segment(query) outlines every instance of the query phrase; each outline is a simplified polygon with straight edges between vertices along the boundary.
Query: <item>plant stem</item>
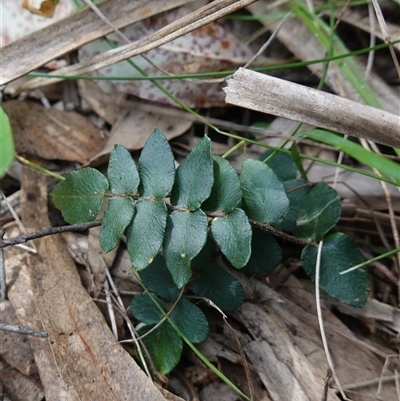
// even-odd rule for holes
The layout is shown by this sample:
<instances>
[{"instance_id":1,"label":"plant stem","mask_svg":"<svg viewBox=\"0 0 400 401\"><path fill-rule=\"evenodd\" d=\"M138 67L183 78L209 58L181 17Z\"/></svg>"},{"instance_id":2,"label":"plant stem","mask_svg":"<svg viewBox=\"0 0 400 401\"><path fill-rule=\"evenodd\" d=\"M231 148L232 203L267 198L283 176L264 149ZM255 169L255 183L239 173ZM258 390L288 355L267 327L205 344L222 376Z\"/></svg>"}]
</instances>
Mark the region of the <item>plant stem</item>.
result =
<instances>
[{"instance_id":1,"label":"plant stem","mask_svg":"<svg viewBox=\"0 0 400 401\"><path fill-rule=\"evenodd\" d=\"M90 228L96 227L101 225L102 221L97 219L96 221L79 224L57 227L51 227L35 232L7 239L3 239L4 233L3 231L0 231L0 248L4 248L10 246L26 243L27 241L51 235L67 232L84 231Z\"/></svg>"},{"instance_id":2,"label":"plant stem","mask_svg":"<svg viewBox=\"0 0 400 401\"><path fill-rule=\"evenodd\" d=\"M97 220L95 221L79 224L70 225L58 227L49 227L39 231L3 240L4 232L0 231L0 249L10 246L26 243L27 241L65 232L69 232L84 231L91 228L100 226L102 224L102 220ZM316 245L315 243L297 238L272 226L267 223L262 223L248 219L251 225L276 236L302 246L310 244ZM205 212L208 217L221 217L226 215L220 212ZM167 203L168 210L182 210L182 208L175 207Z\"/></svg>"}]
</instances>

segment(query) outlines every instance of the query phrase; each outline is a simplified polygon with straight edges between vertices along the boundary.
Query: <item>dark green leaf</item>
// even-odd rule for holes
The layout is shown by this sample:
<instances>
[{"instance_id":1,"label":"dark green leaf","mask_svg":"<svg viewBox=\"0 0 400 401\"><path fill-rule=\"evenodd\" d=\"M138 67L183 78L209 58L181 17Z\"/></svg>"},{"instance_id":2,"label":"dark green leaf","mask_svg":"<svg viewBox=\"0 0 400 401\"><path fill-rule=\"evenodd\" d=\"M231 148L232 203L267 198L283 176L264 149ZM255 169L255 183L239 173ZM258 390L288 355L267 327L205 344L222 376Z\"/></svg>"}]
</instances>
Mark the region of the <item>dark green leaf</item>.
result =
<instances>
[{"instance_id":1,"label":"dark green leaf","mask_svg":"<svg viewBox=\"0 0 400 401\"><path fill-rule=\"evenodd\" d=\"M216 242L220 247L222 252L233 266L236 268L242 268L249 260L251 252L251 243L252 229L247 217L243 210L236 208L229 214L227 216L214 218L211 225L212 234Z\"/></svg>"},{"instance_id":2,"label":"dark green leaf","mask_svg":"<svg viewBox=\"0 0 400 401\"><path fill-rule=\"evenodd\" d=\"M208 234L206 241L206 242L199 254L191 261L191 265L193 269L197 270L202 268L204 265L209 263L211 258L213 257L216 252L217 248L214 239L209 235Z\"/></svg>"},{"instance_id":3,"label":"dark green leaf","mask_svg":"<svg viewBox=\"0 0 400 401\"><path fill-rule=\"evenodd\" d=\"M290 155L284 153L276 152L272 150L268 150L268 151L262 154L259 159L269 166L273 171L280 181L285 181L297 178L298 169L293 159ZM274 152L275 154L271 159L267 160Z\"/></svg>"},{"instance_id":4,"label":"dark green leaf","mask_svg":"<svg viewBox=\"0 0 400 401\"><path fill-rule=\"evenodd\" d=\"M171 195L171 201L172 205L187 208L192 211L198 209L203 201L209 197L213 183L213 161L211 155L211 141L206 135L190 153L184 162L180 165L176 171L175 181Z\"/></svg>"},{"instance_id":5,"label":"dark green leaf","mask_svg":"<svg viewBox=\"0 0 400 401\"><path fill-rule=\"evenodd\" d=\"M171 275L166 266L164 258L162 255L157 255L152 263L144 270L139 273L140 278L149 290L155 293L161 297L169 301L174 301L179 297L180 291L173 281Z\"/></svg>"},{"instance_id":6,"label":"dark green leaf","mask_svg":"<svg viewBox=\"0 0 400 401\"><path fill-rule=\"evenodd\" d=\"M315 239L320 240L330 229L336 225L340 217L341 211L341 207L340 198L337 192L327 184L320 182L313 187L308 195L299 212L297 219L297 225L293 232L295 236L309 241Z\"/></svg>"},{"instance_id":7,"label":"dark green leaf","mask_svg":"<svg viewBox=\"0 0 400 401\"><path fill-rule=\"evenodd\" d=\"M257 228L253 228L253 231L251 247L251 256L246 266L241 271L247 274L256 274L265 273L275 268L280 263L282 256L281 249L274 238L269 234Z\"/></svg>"},{"instance_id":8,"label":"dark green leaf","mask_svg":"<svg viewBox=\"0 0 400 401\"><path fill-rule=\"evenodd\" d=\"M128 150L124 147L120 145L115 145L113 150L111 153L107 173L110 184L110 189L112 194L123 194L130 195L134 193L139 184L139 175L135 164Z\"/></svg>"},{"instance_id":9,"label":"dark green leaf","mask_svg":"<svg viewBox=\"0 0 400 401\"><path fill-rule=\"evenodd\" d=\"M163 242L167 218L167 209L164 201L158 201L154 202L141 199L136 203L136 213L126 232L127 238L127 246L132 264L138 271L144 269L151 263L158 252Z\"/></svg>"},{"instance_id":10,"label":"dark green leaf","mask_svg":"<svg viewBox=\"0 0 400 401\"><path fill-rule=\"evenodd\" d=\"M239 281L232 275L216 264L208 264L199 269L200 274L200 278L195 281L192 287L193 292L198 295L209 299L215 303L219 307L224 310L232 310L240 306L244 300L244 291Z\"/></svg>"},{"instance_id":11,"label":"dark green leaf","mask_svg":"<svg viewBox=\"0 0 400 401\"><path fill-rule=\"evenodd\" d=\"M131 197L114 197L109 199L108 205L103 218L99 239L101 248L107 253L117 247L124 231L131 221L135 211L135 206Z\"/></svg>"},{"instance_id":12,"label":"dark green leaf","mask_svg":"<svg viewBox=\"0 0 400 401\"><path fill-rule=\"evenodd\" d=\"M171 148L165 135L159 130L155 129L148 139L141 153L139 161L139 171L141 180L141 184L139 190L142 197L154 198L158 200L161 200L169 194L173 186L175 175L175 170L174 157Z\"/></svg>"},{"instance_id":13,"label":"dark green leaf","mask_svg":"<svg viewBox=\"0 0 400 401\"><path fill-rule=\"evenodd\" d=\"M203 211L199 210L192 212L173 211L168 218L163 250L166 263L176 285L181 288L190 280L192 273L190 263L193 258L200 252L206 241L207 233L207 218Z\"/></svg>"},{"instance_id":14,"label":"dark green leaf","mask_svg":"<svg viewBox=\"0 0 400 401\"><path fill-rule=\"evenodd\" d=\"M148 294L143 292L135 296L132 300L130 305L130 309L133 316L138 320L146 324L157 324L164 316L162 312L158 308ZM156 297L155 297L159 304L163 305L161 301Z\"/></svg>"},{"instance_id":15,"label":"dark green leaf","mask_svg":"<svg viewBox=\"0 0 400 401\"><path fill-rule=\"evenodd\" d=\"M300 209L303 205L305 201L307 196L311 190L311 186L307 185L307 181L300 179L296 179L292 180L289 180L283 183L285 189L289 200L289 210L286 214L281 222L276 227L284 231L291 232L293 231L295 227L298 214Z\"/></svg>"},{"instance_id":16,"label":"dark green leaf","mask_svg":"<svg viewBox=\"0 0 400 401\"><path fill-rule=\"evenodd\" d=\"M51 193L52 198L56 207L61 210L64 218L68 223L73 224L83 223L95 220L101 208L109 185L105 176L98 171L92 168L83 168L83 169L71 172L66 175L64 180L59 182Z\"/></svg>"},{"instance_id":17,"label":"dark green leaf","mask_svg":"<svg viewBox=\"0 0 400 401\"><path fill-rule=\"evenodd\" d=\"M320 287L325 290L327 294L349 305L356 307L362 307L367 300L369 292L369 276L367 268L363 267L343 275L338 274L343 271L364 262L363 256L355 245L350 237L342 233L334 233L325 238L322 250L320 270ZM315 282L315 274L318 248L313 245L307 245L303 250L301 258L304 270Z\"/></svg>"},{"instance_id":18,"label":"dark green leaf","mask_svg":"<svg viewBox=\"0 0 400 401\"><path fill-rule=\"evenodd\" d=\"M183 346L182 339L168 321L164 321L162 324L149 334L144 337L143 341L149 353L157 371L163 374L168 374L178 363L181 357ZM138 330L141 336L146 332L152 329L154 325L150 326L146 326Z\"/></svg>"},{"instance_id":19,"label":"dark green leaf","mask_svg":"<svg viewBox=\"0 0 400 401\"><path fill-rule=\"evenodd\" d=\"M239 178L234 169L228 161L218 156L213 156L214 164L214 182L210 197L202 204L202 209L208 211L221 211L227 213L231 212L241 201L241 191Z\"/></svg>"},{"instance_id":20,"label":"dark green leaf","mask_svg":"<svg viewBox=\"0 0 400 401\"><path fill-rule=\"evenodd\" d=\"M179 300L179 301L172 311L170 316L173 321L179 328L188 339L193 343L199 343L205 340L208 334L209 330L208 323L206 318L201 310L196 306L194 304L183 298Z\"/></svg>"},{"instance_id":21,"label":"dark green leaf","mask_svg":"<svg viewBox=\"0 0 400 401\"><path fill-rule=\"evenodd\" d=\"M245 204L244 208L249 218L262 223L267 223L276 224L280 222L287 211L289 207L289 201L282 183L279 180L270 167L259 161L248 159L243 162L243 168L241 174L241 183Z\"/></svg>"}]
</instances>

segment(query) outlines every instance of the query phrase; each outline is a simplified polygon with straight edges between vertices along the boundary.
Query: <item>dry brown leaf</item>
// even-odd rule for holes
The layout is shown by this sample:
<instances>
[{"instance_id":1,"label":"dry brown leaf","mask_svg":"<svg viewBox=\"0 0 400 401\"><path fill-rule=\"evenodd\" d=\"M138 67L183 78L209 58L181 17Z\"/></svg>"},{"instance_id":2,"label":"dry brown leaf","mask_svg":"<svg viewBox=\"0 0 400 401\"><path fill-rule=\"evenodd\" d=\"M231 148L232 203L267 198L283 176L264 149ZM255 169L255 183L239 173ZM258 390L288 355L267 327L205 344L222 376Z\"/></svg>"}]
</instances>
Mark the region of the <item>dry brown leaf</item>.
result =
<instances>
[{"instance_id":1,"label":"dry brown leaf","mask_svg":"<svg viewBox=\"0 0 400 401\"><path fill-rule=\"evenodd\" d=\"M29 338L44 388L46 401L72 400L103 401L117 400L160 401L165 399L130 356L115 340L97 307L82 286L75 266L65 247L64 243L58 235L37 240L38 255L28 255L26 259L29 266L29 275L32 298L26 283L25 291L30 299L28 304L25 300L24 308L16 307L18 317L24 325L48 332L48 339ZM50 225L47 215L47 178L24 168L22 182L22 220L29 231L37 230Z\"/></svg>"},{"instance_id":2,"label":"dry brown leaf","mask_svg":"<svg viewBox=\"0 0 400 401\"><path fill-rule=\"evenodd\" d=\"M129 107L132 103L125 99L127 95L120 93L118 93L113 85L102 82L97 82L81 80L78 83L79 94L89 105L93 111L105 120L108 124L113 125L121 114L126 112L127 109L132 109Z\"/></svg>"},{"instance_id":3,"label":"dry brown leaf","mask_svg":"<svg viewBox=\"0 0 400 401\"><path fill-rule=\"evenodd\" d=\"M184 115L179 109L171 109L172 113L168 114L168 108L164 106L160 108L159 106L125 99L116 90L112 85L107 86L107 90L102 90L98 85L93 82L83 82L79 84L80 93L93 109L98 114L113 126L108 138L107 142L102 150L91 159L90 164L95 165L101 164L106 160L113 149L115 144L120 144L133 151L142 149L146 141L155 128L160 129L166 136L170 140L182 134L190 128L193 123L194 119L191 115ZM163 109L167 109L167 112L162 112Z\"/></svg>"},{"instance_id":4,"label":"dry brown leaf","mask_svg":"<svg viewBox=\"0 0 400 401\"><path fill-rule=\"evenodd\" d=\"M204 117L191 114L184 110L155 103L151 103L141 100L125 99L126 95L119 93L113 85L105 85L104 81L97 83L90 81L79 81L78 84L81 97L87 101L94 111L112 125L118 118L121 114L131 110L138 110L149 113L149 118L154 115L165 116L171 122L186 120L204 125ZM207 121L216 126L230 130L243 130L247 127L232 122L210 117L206 117ZM223 155L232 147L235 142L232 139L232 143L219 143L214 141L212 145L212 154Z\"/></svg>"},{"instance_id":5,"label":"dry brown leaf","mask_svg":"<svg viewBox=\"0 0 400 401\"><path fill-rule=\"evenodd\" d=\"M9 365L4 361L0 360L0 381L1 385L0 390L0 396L4 396L5 401L11 400L14 401L42 401L44 396L42 389L40 388L40 384L35 382L32 378L24 375L16 369Z\"/></svg>"},{"instance_id":6,"label":"dry brown leaf","mask_svg":"<svg viewBox=\"0 0 400 401\"><path fill-rule=\"evenodd\" d=\"M38 377L38 372L34 361L33 354L26 335L7 331L0 330L0 354L1 358L0 365L0 379L3 384L5 394L11 397L13 401L41 401L44 395L39 381L37 381ZM21 325L17 317L13 306L9 300L1 300L0 305L0 310L1 322L13 325ZM16 265L19 265L21 261L18 254L13 254L11 257Z\"/></svg>"},{"instance_id":7,"label":"dry brown leaf","mask_svg":"<svg viewBox=\"0 0 400 401\"><path fill-rule=\"evenodd\" d=\"M105 141L101 136L100 129L80 114L72 112L67 112L51 108L46 108L34 102L12 100L3 103L4 110L9 117L13 132L16 149L18 153L52 160L56 159L72 161L77 161L83 164L103 148Z\"/></svg>"},{"instance_id":8,"label":"dry brown leaf","mask_svg":"<svg viewBox=\"0 0 400 401\"><path fill-rule=\"evenodd\" d=\"M0 344L3 344L0 348L0 355L5 361L25 375L31 375L36 373L37 369L34 364L32 351L27 339L26 335L0 330ZM21 325L17 317L13 306L9 300L1 300L0 305L0 310L1 322L13 325ZM17 256L14 262L21 263Z\"/></svg>"},{"instance_id":9,"label":"dry brown leaf","mask_svg":"<svg viewBox=\"0 0 400 401\"><path fill-rule=\"evenodd\" d=\"M142 149L146 141L155 128L161 130L169 140L178 136L190 128L192 121L188 120L181 120L162 115L149 113L144 111L136 110L130 110L121 115L113 126L107 142L103 149L92 158L91 164L98 164L104 161L113 149L115 144L119 144L124 146L131 151Z\"/></svg>"},{"instance_id":10,"label":"dry brown leaf","mask_svg":"<svg viewBox=\"0 0 400 401\"><path fill-rule=\"evenodd\" d=\"M44 0L39 3L32 0L23 0L22 7L26 8L28 10L32 13L39 15L43 17L49 17L47 18L53 17L58 1L59 0Z\"/></svg>"},{"instance_id":11,"label":"dry brown leaf","mask_svg":"<svg viewBox=\"0 0 400 401\"><path fill-rule=\"evenodd\" d=\"M6 279L8 291L8 297L14 307L18 320L19 324L29 328L39 327L35 324L34 305L26 262L26 253L21 251L17 247L11 248L4 249L4 254L6 274ZM9 358L10 364L13 365L22 372L23 376L22 379L19 375L11 376L9 383L7 378L1 377L3 381L6 392L15 397L15 401L41 401L43 398L43 388L41 382L28 337L24 339L31 350L29 354L25 352L21 355L13 353ZM10 237L15 236L14 229ZM30 359L24 361L24 355ZM23 317L29 316L28 321ZM27 377L31 383L26 382ZM24 372L31 377L25 376ZM21 338L23 336L16 334ZM23 351L26 346L22 347Z\"/></svg>"}]
</instances>

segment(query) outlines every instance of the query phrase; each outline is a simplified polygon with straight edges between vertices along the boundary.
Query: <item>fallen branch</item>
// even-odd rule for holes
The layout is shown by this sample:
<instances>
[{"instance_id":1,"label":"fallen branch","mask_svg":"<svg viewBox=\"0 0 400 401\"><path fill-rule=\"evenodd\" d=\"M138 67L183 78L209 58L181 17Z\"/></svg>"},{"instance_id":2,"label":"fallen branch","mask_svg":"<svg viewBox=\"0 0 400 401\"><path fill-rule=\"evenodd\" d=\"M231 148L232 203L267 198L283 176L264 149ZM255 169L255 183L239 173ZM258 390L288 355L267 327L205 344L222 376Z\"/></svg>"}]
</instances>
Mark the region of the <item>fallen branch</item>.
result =
<instances>
[{"instance_id":1,"label":"fallen branch","mask_svg":"<svg viewBox=\"0 0 400 401\"><path fill-rule=\"evenodd\" d=\"M400 117L382 110L334 95L263 74L240 68L227 82L228 86L224 88L227 103L300 122L356 137L362 138L393 147L400 148Z\"/></svg>"},{"instance_id":2,"label":"fallen branch","mask_svg":"<svg viewBox=\"0 0 400 401\"><path fill-rule=\"evenodd\" d=\"M45 338L49 336L46 332L33 330L19 325L11 325L3 323L0 322L0 330L12 332L22 334L28 335Z\"/></svg>"},{"instance_id":3,"label":"fallen branch","mask_svg":"<svg viewBox=\"0 0 400 401\"><path fill-rule=\"evenodd\" d=\"M7 239L3 239L4 232L0 232L0 249L6 247L24 243L31 240L65 232L69 232L84 231L91 228L96 227L101 225L101 220L96 220L96 221L80 224L71 225L58 227L51 227L35 232Z\"/></svg>"}]
</instances>

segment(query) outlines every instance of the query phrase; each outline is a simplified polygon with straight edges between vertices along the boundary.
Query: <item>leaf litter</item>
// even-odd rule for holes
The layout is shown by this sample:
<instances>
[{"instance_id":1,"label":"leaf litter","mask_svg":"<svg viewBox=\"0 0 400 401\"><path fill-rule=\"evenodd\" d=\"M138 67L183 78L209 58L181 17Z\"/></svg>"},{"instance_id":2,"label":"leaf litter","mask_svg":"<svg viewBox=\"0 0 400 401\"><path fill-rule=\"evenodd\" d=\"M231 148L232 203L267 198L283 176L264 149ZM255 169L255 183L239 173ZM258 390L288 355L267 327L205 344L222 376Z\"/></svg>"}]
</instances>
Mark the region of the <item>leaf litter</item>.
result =
<instances>
[{"instance_id":1,"label":"leaf litter","mask_svg":"<svg viewBox=\"0 0 400 401\"><path fill-rule=\"evenodd\" d=\"M1 373L12 367L17 376L6 383L4 373L0 374L7 390L14 392L15 399L40 400L45 392L46 400L59 400L60 391L71 399L93 399L93 391L98 391L98 399L130 399L137 390L152 394L149 399L170 399L167 392L162 396L140 371L129 354L132 348L117 345L97 307L80 284L75 265L65 251L67 246L56 237L39 241L39 257L10 249L5 250L9 296L20 324L36 328L44 328L50 336L50 340L28 339L31 349L15 347L15 358L10 356L10 344L1 355L10 365L3 365ZM326 374L326 363L315 319L313 291L306 280L290 275L285 262L268 277L247 278L235 271L246 291L247 300L239 310L230 314L229 320L235 327L230 331L218 314L208 310L215 331L200 347L204 354L228 376L235 377L242 390L249 394L244 365L236 340L239 338L252 372L255 400L319 399ZM89 96L82 90L93 84L82 80L79 84L81 96L90 104L89 111L102 117L107 123L102 126L106 137L83 115L82 126L74 126L81 116L64 112L65 116L47 117L52 112L36 105L28 108L19 101L14 107L20 110L14 121L28 121L22 128L17 151L45 159L101 164L117 142L132 151L140 150L156 125L170 139L179 137L193 126L193 121L167 117L156 112L135 110L127 94L132 94L146 100L168 103L149 83L116 83L118 94L112 85ZM329 299L323 298L323 313L331 351L335 355L336 369L342 385L354 401L375 396L379 377L391 375L398 362L393 358L388 371L383 371L384 359L395 352L393 345L382 339L382 330L377 322L382 315L392 338L400 323L399 311L386 295L386 301L371 298L366 305L376 302L379 313L366 312L361 318L358 311L332 306ZM201 55L192 45L197 35L188 35L151 52L156 65L171 73L213 71L235 68L254 53L235 39L225 28L213 23L208 30L202 29L203 49L208 44L221 45L220 39L227 37L244 52L242 58L205 52ZM171 388L184 398L185 392L206 401L237 399L210 373L189 351L185 358L188 368L160 380L168 380ZM31 231L50 226L45 203L47 182L25 170L22 181L24 222ZM216 84L204 91L204 86L186 81L165 81L176 94L189 105L204 107L221 106L223 101ZM107 264L120 287L125 305L129 305L133 293L138 291L137 281L131 270L129 258L123 244ZM363 217L352 216L339 222L353 230L356 218L371 232L374 228L368 209L352 192L347 190L346 202ZM374 86L380 85L379 97L386 109L393 110L393 91L382 79L372 76ZM96 263L84 248L81 253L87 267L105 263L100 251L95 249ZM138 24L138 29L148 34L153 25L166 23L161 18L154 17ZM296 40L290 30L281 32L280 40L295 53L308 39L291 46L285 36ZM392 399L396 396L392 381L383 385L380 399ZM45 132L52 127L53 120L62 121L65 131L52 136ZM371 204L383 198L369 191L370 186L365 184L365 193ZM327 80L335 91L344 81L332 76ZM129 390L132 374L138 374L142 383ZM387 283L374 276L378 291L387 291ZM132 70L115 73L114 66L105 72L112 76L128 74L132 77ZM18 393L16 384L25 380L29 392ZM99 296L104 277L101 273L93 292ZM383 227L390 227L386 213L379 215ZM199 380L199 374L191 377L189 369L199 368L204 381ZM149 75L162 74L159 69L146 65ZM337 394L330 388L326 400L338 400ZM198 141L192 132L186 135L189 145ZM119 319L119 332L126 336L123 320ZM103 373L90 376L92 367L98 367ZM108 373L115 386L104 385ZM138 32L126 30L126 34L135 39ZM91 49L80 50L81 57L88 56ZM15 318L2 313L3 318L15 323ZM318 179L327 174L327 169L317 172ZM56 381L53 373L61 367L61 374ZM76 353L88 358L77 363ZM376 379L375 384L368 386L361 382ZM350 327L354 324L364 328L364 332ZM278 283L274 290L264 283ZM178 15L179 11L169 13L172 19ZM94 377L95 384L88 382L87 377ZM371 333L380 338L373 343ZM307 59L307 54L299 54L300 59ZM384 305L389 309L388 314L383 314ZM118 107L111 100L119 98ZM101 100L103 95L108 97L108 102ZM116 371L107 370L112 364ZM378 208L385 211L385 203ZM27 119L32 112L34 120ZM248 8L254 13L255 5ZM13 335L17 341L23 337ZM308 53L309 58L319 57ZM66 169L75 168L71 163Z\"/></svg>"}]
</instances>

